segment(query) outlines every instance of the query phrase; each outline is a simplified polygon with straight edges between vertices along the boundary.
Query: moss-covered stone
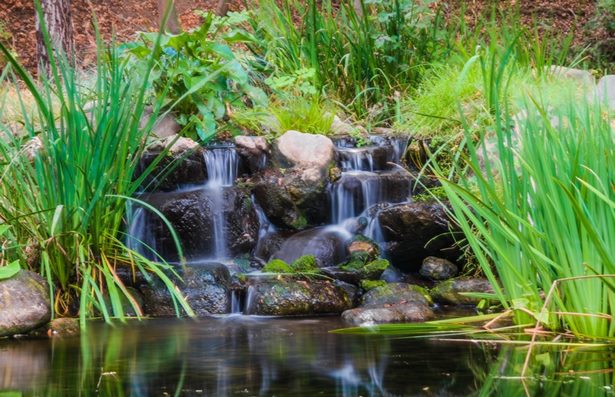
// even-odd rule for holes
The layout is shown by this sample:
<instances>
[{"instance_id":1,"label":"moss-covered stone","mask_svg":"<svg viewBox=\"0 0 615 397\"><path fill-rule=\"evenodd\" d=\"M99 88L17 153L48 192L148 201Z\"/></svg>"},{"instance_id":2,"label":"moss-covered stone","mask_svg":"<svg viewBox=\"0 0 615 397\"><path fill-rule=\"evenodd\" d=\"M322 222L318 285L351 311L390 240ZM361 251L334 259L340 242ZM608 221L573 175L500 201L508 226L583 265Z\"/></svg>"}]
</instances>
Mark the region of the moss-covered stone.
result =
<instances>
[{"instance_id":1,"label":"moss-covered stone","mask_svg":"<svg viewBox=\"0 0 615 397\"><path fill-rule=\"evenodd\" d=\"M376 288L386 286L386 281L382 280L362 280L361 282L361 286L365 291L369 291Z\"/></svg>"},{"instance_id":2,"label":"moss-covered stone","mask_svg":"<svg viewBox=\"0 0 615 397\"><path fill-rule=\"evenodd\" d=\"M482 299L464 295L464 293L493 293L493 288L487 279L481 279L459 278L457 279L452 279L441 282L434 287L430 292L433 299L434 300L441 303L455 305L477 305Z\"/></svg>"},{"instance_id":3,"label":"moss-covered stone","mask_svg":"<svg viewBox=\"0 0 615 397\"><path fill-rule=\"evenodd\" d=\"M26 333L41 326L49 321L51 314L51 307L48 288L46 281L37 274L29 271L21 270L14 276L8 279L0 280L0 337Z\"/></svg>"},{"instance_id":4,"label":"moss-covered stone","mask_svg":"<svg viewBox=\"0 0 615 397\"><path fill-rule=\"evenodd\" d=\"M269 262L263 267L262 271L266 273L292 273L293 271L291 267L285 261L278 259L274 259Z\"/></svg>"},{"instance_id":5,"label":"moss-covered stone","mask_svg":"<svg viewBox=\"0 0 615 397\"><path fill-rule=\"evenodd\" d=\"M318 272L319 270L316 261L315 257L312 255L303 255L294 261L291 265L292 270L297 273L303 273Z\"/></svg>"}]
</instances>

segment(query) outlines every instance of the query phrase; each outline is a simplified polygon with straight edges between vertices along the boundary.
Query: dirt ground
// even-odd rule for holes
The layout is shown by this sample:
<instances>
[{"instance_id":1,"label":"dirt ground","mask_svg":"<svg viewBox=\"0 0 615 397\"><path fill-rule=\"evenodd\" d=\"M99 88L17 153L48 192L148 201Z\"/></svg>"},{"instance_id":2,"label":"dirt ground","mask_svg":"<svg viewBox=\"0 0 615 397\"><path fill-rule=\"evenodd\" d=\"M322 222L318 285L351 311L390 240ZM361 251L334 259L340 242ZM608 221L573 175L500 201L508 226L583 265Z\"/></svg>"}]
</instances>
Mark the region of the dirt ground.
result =
<instances>
[{"instance_id":1,"label":"dirt ground","mask_svg":"<svg viewBox=\"0 0 615 397\"><path fill-rule=\"evenodd\" d=\"M95 41L91 15L96 15L104 38L109 41L114 35L119 42L133 38L136 32L157 29L158 19L157 0L72 0L72 8L77 56L87 66L95 57ZM494 7L501 10L519 7L523 21L528 24L536 21L543 26L565 34L575 31L575 41L579 46L593 38L588 36L595 35L598 39L606 33L598 31L588 31L587 24L595 14L596 0L465 0L465 9L460 6L461 0L443 0L449 14L457 14L463 9L465 18L470 24L482 15L488 14ZM33 71L36 66L36 48L33 0L0 0L0 20L11 33L10 44L28 68ZM194 14L194 10L211 10L216 7L217 0L175 0L181 23L185 30L199 25L200 17ZM244 0L230 0L230 10L238 10L244 7ZM257 0L247 0L248 6Z\"/></svg>"}]
</instances>

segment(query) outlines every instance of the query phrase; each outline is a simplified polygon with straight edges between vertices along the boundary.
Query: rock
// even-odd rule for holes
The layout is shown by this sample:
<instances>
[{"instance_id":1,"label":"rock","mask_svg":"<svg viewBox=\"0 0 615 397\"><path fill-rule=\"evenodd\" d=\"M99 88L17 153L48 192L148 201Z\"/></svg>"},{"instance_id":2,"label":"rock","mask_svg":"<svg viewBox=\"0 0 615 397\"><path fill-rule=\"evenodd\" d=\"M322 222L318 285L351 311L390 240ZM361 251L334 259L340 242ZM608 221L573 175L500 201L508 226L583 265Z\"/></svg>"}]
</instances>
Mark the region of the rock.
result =
<instances>
[{"instance_id":1,"label":"rock","mask_svg":"<svg viewBox=\"0 0 615 397\"><path fill-rule=\"evenodd\" d=\"M376 259L380 254L380 250L377 244L373 241L367 238L364 237L360 238L354 238L348 247L348 252L351 256L357 253L365 253L369 261Z\"/></svg>"},{"instance_id":2,"label":"rock","mask_svg":"<svg viewBox=\"0 0 615 397\"><path fill-rule=\"evenodd\" d=\"M322 135L301 133L301 132L290 130L278 138L275 143L275 156L277 161L283 166L305 168L314 168L319 170L323 176L334 159L334 145L330 139Z\"/></svg>"},{"instance_id":3,"label":"rock","mask_svg":"<svg viewBox=\"0 0 615 397\"><path fill-rule=\"evenodd\" d=\"M350 122L344 121L339 117L335 115L332 122L330 129L331 135L336 136L352 136L353 134L360 133L367 135L367 131L362 127L355 127Z\"/></svg>"},{"instance_id":4,"label":"rock","mask_svg":"<svg viewBox=\"0 0 615 397\"><path fill-rule=\"evenodd\" d=\"M597 85L596 94L599 100L604 101L607 105L610 110L615 110L615 75L604 75L599 81Z\"/></svg>"},{"instance_id":5,"label":"rock","mask_svg":"<svg viewBox=\"0 0 615 397\"><path fill-rule=\"evenodd\" d=\"M424 258L431 256L441 257L453 261L460 257L460 252L455 246L455 242L450 232L454 229L453 223L448 217L442 205L434 201L424 201L399 204L382 209L377 216L385 243L384 248L385 256L390 259L393 265L404 272L418 272Z\"/></svg>"},{"instance_id":6,"label":"rock","mask_svg":"<svg viewBox=\"0 0 615 397\"><path fill-rule=\"evenodd\" d=\"M51 308L48 285L44 279L37 274L30 271L22 270L14 276L8 279L0 280L0 337L26 333L32 330L40 327L49 321L51 316Z\"/></svg>"},{"instance_id":7,"label":"rock","mask_svg":"<svg viewBox=\"0 0 615 397\"><path fill-rule=\"evenodd\" d=\"M299 277L279 276L275 277L260 277L249 279L248 285L246 314L283 316L300 315L332 314L339 313L353 307L356 298L357 288L343 283L328 280L297 278Z\"/></svg>"},{"instance_id":8,"label":"rock","mask_svg":"<svg viewBox=\"0 0 615 397\"><path fill-rule=\"evenodd\" d=\"M445 280L453 277L457 275L458 269L455 264L448 260L432 256L429 256L423 260L423 263L419 271L420 275L428 279L435 280Z\"/></svg>"},{"instance_id":9,"label":"rock","mask_svg":"<svg viewBox=\"0 0 615 397\"><path fill-rule=\"evenodd\" d=\"M388 266L388 261L382 259L381 259L367 263L361 264L361 267L353 268L350 266L343 265L338 267L327 267L322 269L323 274L334 279L358 286L365 280L372 280L370 281L378 280L384 271Z\"/></svg>"},{"instance_id":10,"label":"rock","mask_svg":"<svg viewBox=\"0 0 615 397\"><path fill-rule=\"evenodd\" d=\"M180 132L182 128L179 124L175 119L175 116L171 113L167 113L157 119L152 128L152 134L157 137L161 139L169 138L174 136ZM149 123L151 115L153 111L152 107L147 107L144 111L142 117L140 121L140 128L144 128Z\"/></svg>"},{"instance_id":11,"label":"rock","mask_svg":"<svg viewBox=\"0 0 615 397\"><path fill-rule=\"evenodd\" d=\"M222 314L230 312L231 306L230 292L232 287L232 281L230 273L225 265L217 263L198 263L186 265L184 269L178 268L177 271L182 280L174 280L180 292L186 299L190 306L198 317L203 317L215 314ZM168 290L159 279L154 279L150 282L141 282L138 288L143 295L144 303L144 312L148 315L158 317L175 316L175 309Z\"/></svg>"},{"instance_id":12,"label":"rock","mask_svg":"<svg viewBox=\"0 0 615 397\"><path fill-rule=\"evenodd\" d=\"M419 322L429 320L435 315L429 305L430 301L426 298L426 292L423 288L413 285L401 283L394 283L372 289L365 294L362 299L362 303L360 307L346 311L342 315L343 320L356 325L380 323L407 322Z\"/></svg>"},{"instance_id":13,"label":"rock","mask_svg":"<svg viewBox=\"0 0 615 397\"><path fill-rule=\"evenodd\" d=\"M586 85L594 85L595 80L593 76L590 71L585 70L566 67L563 66L551 65L549 70L557 77L564 78L573 80L579 83Z\"/></svg>"},{"instance_id":14,"label":"rock","mask_svg":"<svg viewBox=\"0 0 615 397\"><path fill-rule=\"evenodd\" d=\"M236 150L240 157L242 163L246 165L251 175L254 174L264 169L267 163L267 157L270 151L269 145L264 137L258 136L251 136L239 135L234 138Z\"/></svg>"},{"instance_id":15,"label":"rock","mask_svg":"<svg viewBox=\"0 0 615 397\"><path fill-rule=\"evenodd\" d=\"M215 222L223 222L223 231L227 244L227 254L233 255L250 252L255 246L258 238L259 222L253 203L250 198L238 187L224 187L221 193L207 188L176 192L151 194L142 198L160 211L173 226L181 241L184 252L187 258L200 258L214 253L215 245ZM167 259L177 258L177 253L173 238L165 224L156 216L148 213L149 222L145 222L152 228L157 250Z\"/></svg>"},{"instance_id":16,"label":"rock","mask_svg":"<svg viewBox=\"0 0 615 397\"><path fill-rule=\"evenodd\" d=\"M170 191L175 190L182 186L188 185L203 184L207 177L204 156L204 149L195 142L188 138L182 138L171 137L151 145L144 153L136 176L139 176L169 145L173 144L148 177L144 181L143 186L147 186L150 191L155 190Z\"/></svg>"},{"instance_id":17,"label":"rock","mask_svg":"<svg viewBox=\"0 0 615 397\"><path fill-rule=\"evenodd\" d=\"M481 299L462 295L461 293L469 292L486 293L493 293L493 288L487 279L464 278L460 278L458 279L447 280L438 284L430 291L433 299L438 302L446 304L459 305L474 305L479 303Z\"/></svg>"},{"instance_id":18,"label":"rock","mask_svg":"<svg viewBox=\"0 0 615 397\"><path fill-rule=\"evenodd\" d=\"M310 227L326 224L330 222L330 201L327 189L328 179L320 177L315 169L288 169L283 172L279 169L267 169L256 178L254 182L253 193L258 203L269 220L277 227L293 230L300 230Z\"/></svg>"},{"instance_id":19,"label":"rock","mask_svg":"<svg viewBox=\"0 0 615 397\"><path fill-rule=\"evenodd\" d=\"M51 337L67 337L78 336L80 333L80 326L78 318L58 318L51 321L47 326L47 335Z\"/></svg>"},{"instance_id":20,"label":"rock","mask_svg":"<svg viewBox=\"0 0 615 397\"><path fill-rule=\"evenodd\" d=\"M273 254L271 258L281 259L287 263L291 263L301 256L308 255L314 255L318 267L326 267L338 264L345 260L346 255L345 244L346 240L351 236L343 230L332 227L318 227L294 234L285 241L277 252Z\"/></svg>"}]
</instances>

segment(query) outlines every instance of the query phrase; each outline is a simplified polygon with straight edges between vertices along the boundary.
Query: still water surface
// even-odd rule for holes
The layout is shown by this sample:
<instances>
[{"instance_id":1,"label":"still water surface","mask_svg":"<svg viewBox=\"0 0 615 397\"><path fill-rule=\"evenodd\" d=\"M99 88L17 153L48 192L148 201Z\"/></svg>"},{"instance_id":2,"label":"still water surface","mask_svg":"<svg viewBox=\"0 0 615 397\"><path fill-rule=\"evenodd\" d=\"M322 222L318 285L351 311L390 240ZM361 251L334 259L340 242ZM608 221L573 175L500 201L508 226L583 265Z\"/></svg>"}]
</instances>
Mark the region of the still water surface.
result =
<instances>
[{"instance_id":1,"label":"still water surface","mask_svg":"<svg viewBox=\"0 0 615 397\"><path fill-rule=\"evenodd\" d=\"M543 378L524 386L519 382L500 378L508 369L517 370L524 357L522 350L500 349L469 343L433 341L394 337L369 337L333 334L328 331L345 326L338 318L296 319L279 319L233 316L225 318L203 319L198 321L166 320L152 320L113 327L94 323L82 337L46 340L0 340L0 397L35 396L341 396L420 396L523 395L527 389L532 395L576 395L580 392L596 395L611 395L612 375L603 363L599 379L593 374L581 384L582 377L571 377L569 382L557 381L551 393ZM543 377L547 367L546 363L535 370ZM579 390L585 384L591 388ZM557 364L558 355L551 360Z\"/></svg>"}]
</instances>

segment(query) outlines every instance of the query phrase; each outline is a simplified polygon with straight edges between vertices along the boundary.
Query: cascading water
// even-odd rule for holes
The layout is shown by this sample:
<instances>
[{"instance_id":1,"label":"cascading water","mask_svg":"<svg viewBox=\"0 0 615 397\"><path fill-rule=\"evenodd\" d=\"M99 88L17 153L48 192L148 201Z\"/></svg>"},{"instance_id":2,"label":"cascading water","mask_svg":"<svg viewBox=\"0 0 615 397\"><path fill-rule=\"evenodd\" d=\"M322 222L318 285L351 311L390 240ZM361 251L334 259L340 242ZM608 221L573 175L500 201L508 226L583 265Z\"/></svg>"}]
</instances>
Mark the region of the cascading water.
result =
<instances>
[{"instance_id":1,"label":"cascading water","mask_svg":"<svg viewBox=\"0 0 615 397\"><path fill-rule=\"evenodd\" d=\"M230 146L212 146L208 147L204 154L205 162L208 178L204 188L210 198L212 203L213 241L213 246L210 255L212 259L223 259L227 257L227 240L225 231L226 227L226 221L224 213L224 195L225 189L234 185L238 173L239 159L236 151L234 147Z\"/></svg>"},{"instance_id":2,"label":"cascading water","mask_svg":"<svg viewBox=\"0 0 615 397\"><path fill-rule=\"evenodd\" d=\"M126 240L126 246L130 249L149 259L155 259L156 243L155 237L148 223L148 217L147 213L143 208L135 206L132 202L128 202L127 207L128 229Z\"/></svg>"}]
</instances>

